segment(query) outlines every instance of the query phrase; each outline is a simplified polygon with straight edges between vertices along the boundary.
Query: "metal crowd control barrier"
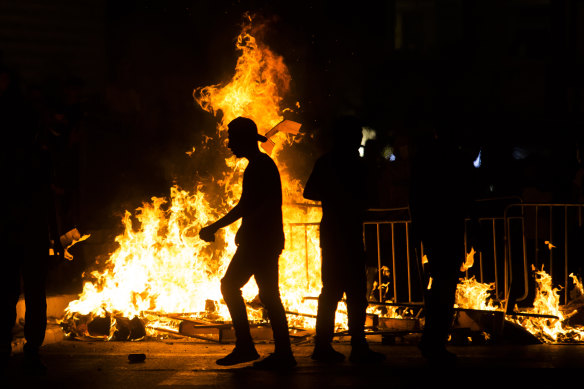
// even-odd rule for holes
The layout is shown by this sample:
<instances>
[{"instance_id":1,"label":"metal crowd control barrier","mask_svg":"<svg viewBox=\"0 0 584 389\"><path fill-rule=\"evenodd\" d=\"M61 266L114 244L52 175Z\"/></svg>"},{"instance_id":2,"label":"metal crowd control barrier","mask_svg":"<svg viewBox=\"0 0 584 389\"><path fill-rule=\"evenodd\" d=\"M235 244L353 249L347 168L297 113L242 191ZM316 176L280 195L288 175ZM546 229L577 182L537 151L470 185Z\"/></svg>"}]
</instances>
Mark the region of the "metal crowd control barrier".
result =
<instances>
[{"instance_id":1,"label":"metal crowd control barrier","mask_svg":"<svg viewBox=\"0 0 584 389\"><path fill-rule=\"evenodd\" d=\"M480 230L473 233L480 233L479 241L482 247L472 247L478 254L478 266L474 265L465 271L466 278L473 276L481 283L494 283L494 299L498 301L505 301L508 288L507 257L508 225L512 215L506 215L506 209L511 204L521 203L521 197L502 197L500 198L482 199L475 202ZM467 218L464 238L465 252L470 252L472 238L469 234L470 219Z\"/></svg>"},{"instance_id":2,"label":"metal crowd control barrier","mask_svg":"<svg viewBox=\"0 0 584 389\"><path fill-rule=\"evenodd\" d=\"M368 219L363 223L363 233L367 251L376 253L377 277L377 300L382 303L388 300L381 287L383 280L384 257L390 259L391 271L391 282L393 294L391 300L397 305L423 303L421 288L420 265L417 260L416 255L412 255L413 247L410 241L411 221L408 206L399 208L379 209L368 209ZM384 226L389 227L389 236L385 239L391 248L382 247L383 240L381 233ZM367 231L367 226L375 226L375 236L374 247L368 244L371 231ZM400 238L396 236L396 232L401 229L403 233ZM407 298L400 298L406 290ZM405 261L405 268L400 266L401 261ZM413 274L413 269L417 270L417 274Z\"/></svg>"},{"instance_id":3,"label":"metal crowd control barrier","mask_svg":"<svg viewBox=\"0 0 584 389\"><path fill-rule=\"evenodd\" d=\"M411 224L408 207L386 209L369 209L367 214L371 217L363 225L363 232L366 243L371 235L366 234L367 226L375 226L373 249L368 248L370 252L376 251L377 282L379 287L383 282L382 277L385 257L391 261L391 284L393 291L392 300L396 305L411 304L421 304L423 300L419 285L414 281L420 279L412 275L412 269L417 269L419 277L419 265L412 253L412 247L410 241L410 234ZM320 222L292 222L284 223L292 240L294 230L300 229L303 233L305 266L306 270L306 282L309 286L312 276L310 272L310 257L308 251L308 228L318 227ZM389 227L389 243L381 237L382 228ZM310 207L321 207L317 204L290 204L297 207L305 207L306 212ZM376 297L381 304L385 300L380 287ZM398 295L407 293L407 298L399 299ZM382 247L382 242L390 245L389 249ZM397 238L396 233L399 229L403 233ZM395 270L401 267L404 274L399 273ZM402 261L406 264L405 269L401 265ZM297 243L293 241L291 245L295 246Z\"/></svg>"},{"instance_id":4,"label":"metal crowd control barrier","mask_svg":"<svg viewBox=\"0 0 584 389\"><path fill-rule=\"evenodd\" d=\"M290 236L293 236L292 230L295 228L303 228L304 237L305 257L304 255L305 262L306 286L307 290L309 289L311 276L310 271L310 259L308 253L308 228L311 226L318 226L321 224L318 222L298 222L294 223L287 223L288 229L289 227Z\"/></svg>"},{"instance_id":5,"label":"metal crowd control barrier","mask_svg":"<svg viewBox=\"0 0 584 389\"><path fill-rule=\"evenodd\" d=\"M584 204L540 203L521 203L509 205L505 210L506 244L506 261L508 269L505 281L506 289L513 289L513 282L515 274L518 270L523 272L522 276L524 287L523 295L505 297L517 301L523 301L530 295L529 280L530 264L538 270L543 270L551 276L554 286L561 285L560 291L563 295L563 304L567 304L569 300L569 291L570 273L582 277L582 269L584 262ZM517 266L514 257L517 253L513 249L516 243L517 235L512 233L511 222L521 219L522 267Z\"/></svg>"},{"instance_id":6,"label":"metal crowd control barrier","mask_svg":"<svg viewBox=\"0 0 584 389\"><path fill-rule=\"evenodd\" d=\"M480 239L481 247L475 249L478 253L478 263L466 271L466 277L475 276L480 283L494 283L494 300L501 302L512 309L515 303L526 302L533 296L534 286L531 266L550 274L555 285L561 285L564 305L569 301L569 274L581 275L584 268L584 204L524 203L517 197L480 200L476 202L479 208ZM423 278L421 267L422 246L418 253L411 241L411 221L408 207L368 210L369 218L363 223L363 232L367 250L376 254L377 279L378 289L375 296L381 304L390 299L396 305L418 304L423 302ZM382 285L383 268L387 264L391 269L391 292L388 297L383 295ZM290 229L303 228L306 248L307 229L320 223L287 223ZM465 231L466 252L470 250L471 238ZM306 251L307 282L309 282L309 255ZM386 236L382 238L382 229ZM395 234L400 229L401 235Z\"/></svg>"},{"instance_id":7,"label":"metal crowd control barrier","mask_svg":"<svg viewBox=\"0 0 584 389\"><path fill-rule=\"evenodd\" d=\"M475 248L478 253L478 266L474 266L466 271L467 277L474 275L480 283L494 283L494 299L505 304L512 310L515 303L528 302L534 296L533 267L537 270L543 270L551 276L555 287L561 284L564 304L568 303L569 296L568 289L570 272L581 276L584 254L584 204L534 203L524 203L518 198L502 198L477 201L480 211L480 235L481 248ZM470 249L470 237L465 233L465 242L467 253ZM489 207L497 202L499 206Z\"/></svg>"},{"instance_id":8,"label":"metal crowd control barrier","mask_svg":"<svg viewBox=\"0 0 584 389\"><path fill-rule=\"evenodd\" d=\"M295 229L299 228L303 230L304 249L305 271L306 277L306 289L309 290L312 277L310 271L310 264L311 258L309 257L308 242L308 229L312 227L318 228L320 224L320 221L315 221L313 222L291 222L285 223L285 228L287 228L292 245L296 242L292 241L294 228ZM306 214L310 208L321 208L321 204L303 203L296 203L292 204L284 204L286 205L304 209L304 213Z\"/></svg>"}]
</instances>

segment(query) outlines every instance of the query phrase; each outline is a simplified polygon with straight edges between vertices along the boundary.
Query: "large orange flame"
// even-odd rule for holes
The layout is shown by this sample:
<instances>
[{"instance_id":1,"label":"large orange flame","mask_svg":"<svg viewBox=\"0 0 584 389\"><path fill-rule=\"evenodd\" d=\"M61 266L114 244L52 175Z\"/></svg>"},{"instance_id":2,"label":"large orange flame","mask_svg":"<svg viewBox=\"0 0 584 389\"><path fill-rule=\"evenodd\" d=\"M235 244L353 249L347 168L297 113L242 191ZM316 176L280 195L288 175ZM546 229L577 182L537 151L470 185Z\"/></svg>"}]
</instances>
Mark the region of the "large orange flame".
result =
<instances>
[{"instance_id":1,"label":"large orange flame","mask_svg":"<svg viewBox=\"0 0 584 389\"><path fill-rule=\"evenodd\" d=\"M98 316L108 313L127 317L144 316L146 312L179 313L205 313L207 300L212 300L219 311L213 313L222 320L229 320L229 315L221 300L219 281L235 250L234 237L238 224L228 226L215 244L209 245L198 238L198 231L205 225L221 216L237 203L241 192L240 179L247 162L231 157L226 160L227 170L213 182L222 189L222 193L211 195L206 189L209 183L203 182L191 191L174 186L170 189L170 199L154 198L137 210L134 215L127 211L122 221L126 230L115 239L119 246L109 257L104 270L91 273L94 281L85 283L84 288L78 299L70 303L66 310L66 319L78 314ZM216 135L220 140L224 136L227 123L239 115L254 119L260 133L265 133L283 120L281 103L290 83L290 76L282 58L258 41L251 33L251 24L246 24L237 39L236 48L240 53L232 80L224 85L216 85L195 89L194 98L204 110L216 115L221 112L221 120L217 127ZM284 305L288 311L307 314L290 316L291 324L305 327L315 325L310 317L315 311L315 301L303 297L317 295L320 289L320 252L316 225L320 218L320 208L314 204L303 204L301 183L292 177L285 165L277 159L278 152L294 143L292 137L284 133L276 133L271 139L276 145L272 154L281 172L285 204L283 210L286 234L286 246L280 261L280 287ZM251 300L258 294L255 282L251 282L243 288L244 299ZM196 159L198 148L187 153Z\"/></svg>"},{"instance_id":2,"label":"large orange flame","mask_svg":"<svg viewBox=\"0 0 584 389\"><path fill-rule=\"evenodd\" d=\"M527 313L531 315L506 316L508 320L520 325L543 342L563 342L563 343L584 341L584 327L576 325L570 325L566 321L574 312L565 312L560 305L559 287L554 289L551 276L542 269L538 270L534 268L536 287L533 307L521 310L515 306L515 313ZM472 276L471 278L462 278L457 286L456 295L456 306L461 308L493 311L503 309L493 301L491 294L494 288L494 283L480 283ZM571 274L575 290L579 296L584 296L584 290L581 283L577 277ZM582 308L582 302L577 306Z\"/></svg>"},{"instance_id":3,"label":"large orange flame","mask_svg":"<svg viewBox=\"0 0 584 389\"><path fill-rule=\"evenodd\" d=\"M518 317L514 320L544 342L584 342L584 327L580 326L574 326L568 325L565 321L572 315L563 311L560 307L560 301L559 288L553 287L552 277L542 269L537 271L534 267L535 279L537 285L533 308L527 312L543 315L549 315L557 317L557 319L546 317ZM582 287L578 280L575 276L571 275L576 287L580 289L580 294L582 294Z\"/></svg>"}]
</instances>

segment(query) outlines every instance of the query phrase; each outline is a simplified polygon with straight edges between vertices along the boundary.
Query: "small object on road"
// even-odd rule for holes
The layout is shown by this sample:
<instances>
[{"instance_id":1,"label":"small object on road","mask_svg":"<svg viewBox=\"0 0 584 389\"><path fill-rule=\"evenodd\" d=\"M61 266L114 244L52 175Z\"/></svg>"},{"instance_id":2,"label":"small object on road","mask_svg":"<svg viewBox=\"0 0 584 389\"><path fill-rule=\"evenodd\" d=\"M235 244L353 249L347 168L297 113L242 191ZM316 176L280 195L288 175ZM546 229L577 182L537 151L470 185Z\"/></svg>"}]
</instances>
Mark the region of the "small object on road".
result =
<instances>
[{"instance_id":1,"label":"small object on road","mask_svg":"<svg viewBox=\"0 0 584 389\"><path fill-rule=\"evenodd\" d=\"M146 357L146 355L142 353L138 354L130 354L128 355L128 359L130 363L140 363L145 361Z\"/></svg>"}]
</instances>

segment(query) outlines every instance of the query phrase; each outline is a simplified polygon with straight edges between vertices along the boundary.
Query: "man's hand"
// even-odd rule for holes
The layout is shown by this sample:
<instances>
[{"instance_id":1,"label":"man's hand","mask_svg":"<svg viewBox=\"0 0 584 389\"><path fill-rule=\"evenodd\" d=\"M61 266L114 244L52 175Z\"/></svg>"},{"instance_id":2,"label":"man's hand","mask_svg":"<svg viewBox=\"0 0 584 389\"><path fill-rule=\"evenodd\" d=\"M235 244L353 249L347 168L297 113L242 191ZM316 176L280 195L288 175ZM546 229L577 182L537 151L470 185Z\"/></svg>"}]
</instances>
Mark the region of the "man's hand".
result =
<instances>
[{"instance_id":1,"label":"man's hand","mask_svg":"<svg viewBox=\"0 0 584 389\"><path fill-rule=\"evenodd\" d=\"M201 229L199 235L201 239L207 242L214 242L215 240L215 235L216 229L210 225Z\"/></svg>"}]
</instances>

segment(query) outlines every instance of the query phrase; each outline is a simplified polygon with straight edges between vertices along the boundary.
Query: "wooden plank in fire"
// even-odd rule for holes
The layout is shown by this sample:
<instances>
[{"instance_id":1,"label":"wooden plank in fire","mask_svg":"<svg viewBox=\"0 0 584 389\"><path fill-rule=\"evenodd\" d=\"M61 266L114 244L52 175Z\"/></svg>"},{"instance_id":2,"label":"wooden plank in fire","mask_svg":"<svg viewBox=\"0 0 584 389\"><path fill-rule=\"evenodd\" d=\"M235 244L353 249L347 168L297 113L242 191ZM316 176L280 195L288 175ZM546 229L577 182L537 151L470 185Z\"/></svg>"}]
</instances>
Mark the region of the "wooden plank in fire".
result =
<instances>
[{"instance_id":1,"label":"wooden plank in fire","mask_svg":"<svg viewBox=\"0 0 584 389\"><path fill-rule=\"evenodd\" d=\"M559 317L555 315L547 314L532 313L522 312L506 312L503 316L520 316L540 318L559 319ZM492 310L482 310L467 308L453 308L457 311L463 311L483 313L487 314L498 313L502 313L506 311Z\"/></svg>"},{"instance_id":2,"label":"wooden plank in fire","mask_svg":"<svg viewBox=\"0 0 584 389\"><path fill-rule=\"evenodd\" d=\"M421 330L421 325L419 319L401 318L394 318L378 317L378 324L377 329L387 331L408 332L416 332Z\"/></svg>"},{"instance_id":3,"label":"wooden plank in fire","mask_svg":"<svg viewBox=\"0 0 584 389\"><path fill-rule=\"evenodd\" d=\"M296 339L298 340L305 339L311 337L315 335L315 329L309 328L302 328L290 327L289 330L289 334L290 338Z\"/></svg>"},{"instance_id":4,"label":"wooden plank in fire","mask_svg":"<svg viewBox=\"0 0 584 389\"><path fill-rule=\"evenodd\" d=\"M368 301L368 305L381 306L396 306L400 307L419 308L423 308L425 303L421 302L410 302L406 303L398 302L397 303L391 302L386 302ZM310 296L306 296L301 299L304 300L318 300L318 297ZM346 302L345 298L340 300L342 302Z\"/></svg>"},{"instance_id":5,"label":"wooden plank in fire","mask_svg":"<svg viewBox=\"0 0 584 389\"><path fill-rule=\"evenodd\" d=\"M365 326L365 335L372 335L376 334L381 333L377 328L370 326ZM350 334L348 330L340 330L342 331L338 331L333 334L333 337L339 337L350 336Z\"/></svg>"},{"instance_id":6,"label":"wooden plank in fire","mask_svg":"<svg viewBox=\"0 0 584 389\"><path fill-rule=\"evenodd\" d=\"M219 342L230 342L235 340L235 336L232 324L219 323L213 324L202 324L197 321L184 319L179 324L179 332L180 334L197 338L202 338ZM253 338L259 340L268 340L272 338L271 326L267 324L250 324L250 330Z\"/></svg>"},{"instance_id":7,"label":"wooden plank in fire","mask_svg":"<svg viewBox=\"0 0 584 389\"><path fill-rule=\"evenodd\" d=\"M148 311L147 314L153 315L174 320L178 320L181 321L186 320L202 325L209 325L214 326L218 324L209 320L201 319L199 318L195 319L191 316L197 315L197 313L164 313L160 312Z\"/></svg>"},{"instance_id":8,"label":"wooden plank in fire","mask_svg":"<svg viewBox=\"0 0 584 389\"><path fill-rule=\"evenodd\" d=\"M544 318L554 319L559 320L559 317L555 315L547 314L528 313L520 312L513 312L511 313L506 313L506 316L523 316L527 317Z\"/></svg>"},{"instance_id":9,"label":"wooden plank in fire","mask_svg":"<svg viewBox=\"0 0 584 389\"><path fill-rule=\"evenodd\" d=\"M315 318L318 317L314 314L305 313L290 311L285 311L286 314L297 316L307 317L311 318Z\"/></svg>"},{"instance_id":10,"label":"wooden plank in fire","mask_svg":"<svg viewBox=\"0 0 584 389\"><path fill-rule=\"evenodd\" d=\"M270 155L275 146L275 142L270 138L278 132L281 132L294 135L298 135L301 125L301 124L294 121L285 119L279 123L270 130L264 135L268 140L260 145Z\"/></svg>"},{"instance_id":11,"label":"wooden plank in fire","mask_svg":"<svg viewBox=\"0 0 584 389\"><path fill-rule=\"evenodd\" d=\"M269 341L273 339L273 336L271 326L267 325L250 325L250 330L252 338L256 341ZM219 331L219 342L232 342L236 341L234 328L230 326L229 328L221 328Z\"/></svg>"},{"instance_id":12,"label":"wooden plank in fire","mask_svg":"<svg viewBox=\"0 0 584 389\"><path fill-rule=\"evenodd\" d=\"M231 326L225 325L204 325L198 324L194 322L184 320L179 323L179 334L195 338L210 340L216 342L221 342L221 326Z\"/></svg>"},{"instance_id":13,"label":"wooden plank in fire","mask_svg":"<svg viewBox=\"0 0 584 389\"><path fill-rule=\"evenodd\" d=\"M218 342L218 340L208 336L196 335L190 335L182 334L178 331L173 330L165 328L153 327L149 327L157 331L169 333L178 336L190 337L213 342Z\"/></svg>"}]
</instances>

